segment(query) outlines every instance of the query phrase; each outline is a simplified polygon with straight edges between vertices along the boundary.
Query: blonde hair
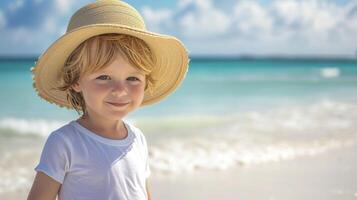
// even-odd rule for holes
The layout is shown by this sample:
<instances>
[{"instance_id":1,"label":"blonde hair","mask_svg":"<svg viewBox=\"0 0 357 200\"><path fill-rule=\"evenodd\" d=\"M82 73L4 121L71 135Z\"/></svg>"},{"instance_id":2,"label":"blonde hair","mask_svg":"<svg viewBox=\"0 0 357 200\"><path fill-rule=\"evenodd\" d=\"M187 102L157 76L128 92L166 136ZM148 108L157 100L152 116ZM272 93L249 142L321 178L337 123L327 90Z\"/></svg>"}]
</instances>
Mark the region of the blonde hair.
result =
<instances>
[{"instance_id":1,"label":"blonde hair","mask_svg":"<svg viewBox=\"0 0 357 200\"><path fill-rule=\"evenodd\" d=\"M140 39L129 35L121 34L116 34L104 34L92 37L80 44L70 55L66 61L62 69L61 74L63 84L58 89L67 92L67 100L78 113L86 114L86 108L84 99L81 92L77 92L71 87L79 81L80 77L93 73L104 68L112 63L119 54L132 65L145 74L146 82L145 91L147 90L151 93L154 87L156 80L151 76L151 72L155 66L156 58L146 43Z\"/></svg>"}]
</instances>

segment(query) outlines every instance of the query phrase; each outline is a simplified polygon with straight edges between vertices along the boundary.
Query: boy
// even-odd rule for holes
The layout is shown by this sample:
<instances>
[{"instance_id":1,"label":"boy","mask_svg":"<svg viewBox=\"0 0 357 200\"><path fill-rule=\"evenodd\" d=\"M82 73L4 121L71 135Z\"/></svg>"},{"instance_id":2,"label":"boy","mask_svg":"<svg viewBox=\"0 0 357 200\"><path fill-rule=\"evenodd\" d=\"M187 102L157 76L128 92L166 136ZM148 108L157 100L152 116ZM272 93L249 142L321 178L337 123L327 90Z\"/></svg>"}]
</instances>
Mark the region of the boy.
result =
<instances>
[{"instance_id":1,"label":"boy","mask_svg":"<svg viewBox=\"0 0 357 200\"><path fill-rule=\"evenodd\" d=\"M131 199L150 199L147 182L150 172L148 161L148 152L145 138L140 130L123 119L126 115L142 106L156 103L171 93L177 88L184 78L188 68L188 56L185 48L181 42L174 37L153 33L146 30L142 17L133 7L121 1L105 0L86 5L77 11L72 17L68 26L66 34L53 43L39 59L33 71L34 86L40 96L49 102L63 107L72 108L83 115L78 119L74 120L51 133L47 140L41 156L40 162L36 168L37 174L30 192L28 199L55 199L58 194L58 199Z\"/></svg>"}]
</instances>

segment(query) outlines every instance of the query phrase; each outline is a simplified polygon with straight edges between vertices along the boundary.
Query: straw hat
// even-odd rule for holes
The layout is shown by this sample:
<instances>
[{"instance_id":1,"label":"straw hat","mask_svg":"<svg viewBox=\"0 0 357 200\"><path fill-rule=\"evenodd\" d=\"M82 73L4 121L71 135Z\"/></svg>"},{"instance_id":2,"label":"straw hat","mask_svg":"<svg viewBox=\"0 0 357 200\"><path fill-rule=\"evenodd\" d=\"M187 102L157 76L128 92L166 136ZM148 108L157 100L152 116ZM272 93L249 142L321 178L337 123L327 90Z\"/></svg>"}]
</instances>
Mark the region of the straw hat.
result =
<instances>
[{"instance_id":1,"label":"straw hat","mask_svg":"<svg viewBox=\"0 0 357 200\"><path fill-rule=\"evenodd\" d=\"M72 108L71 104L67 101L67 92L56 89L61 82L59 75L60 70L64 65L65 61L74 49L87 39L97 35L109 33L117 33L130 35L142 39L150 48L157 58L157 62L155 67L152 72L152 76L157 79L157 83L152 93L145 91L144 98L141 106L152 104L161 100L173 92L180 84L184 78L188 69L188 64L189 60L187 51L182 43L174 37L150 32L146 30L144 21L138 11L127 3L117 0L100 0L85 6L78 10L72 17L68 25L66 33L53 43L39 58L34 68L32 68L34 87L37 91L38 95L49 102L54 103L62 107Z\"/></svg>"}]
</instances>

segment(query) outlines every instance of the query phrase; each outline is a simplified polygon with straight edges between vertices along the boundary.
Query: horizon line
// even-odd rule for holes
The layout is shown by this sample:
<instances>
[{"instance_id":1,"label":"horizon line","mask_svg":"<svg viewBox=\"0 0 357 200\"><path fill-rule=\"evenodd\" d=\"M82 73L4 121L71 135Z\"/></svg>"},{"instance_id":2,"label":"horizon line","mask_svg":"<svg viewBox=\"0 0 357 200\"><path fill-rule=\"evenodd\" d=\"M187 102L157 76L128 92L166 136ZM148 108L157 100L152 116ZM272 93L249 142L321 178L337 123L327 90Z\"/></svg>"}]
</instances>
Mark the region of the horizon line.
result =
<instances>
[{"instance_id":1,"label":"horizon line","mask_svg":"<svg viewBox=\"0 0 357 200\"><path fill-rule=\"evenodd\" d=\"M189 56L190 60L200 61L211 60L347 60L356 61L357 59L357 54L356 56L336 55L191 55ZM1 61L8 60L34 60L34 61L38 59L40 55L36 56L37 55L0 55L0 59Z\"/></svg>"}]
</instances>

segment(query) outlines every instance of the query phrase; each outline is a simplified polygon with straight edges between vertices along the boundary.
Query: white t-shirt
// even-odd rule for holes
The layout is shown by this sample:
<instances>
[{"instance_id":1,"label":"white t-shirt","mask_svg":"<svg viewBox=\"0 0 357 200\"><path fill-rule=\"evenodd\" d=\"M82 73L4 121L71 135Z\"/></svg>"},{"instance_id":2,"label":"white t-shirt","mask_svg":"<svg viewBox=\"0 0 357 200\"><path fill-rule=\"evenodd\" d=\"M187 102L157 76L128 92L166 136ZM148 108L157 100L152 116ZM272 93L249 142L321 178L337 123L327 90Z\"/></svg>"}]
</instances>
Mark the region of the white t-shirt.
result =
<instances>
[{"instance_id":1,"label":"white t-shirt","mask_svg":"<svg viewBox=\"0 0 357 200\"><path fill-rule=\"evenodd\" d=\"M62 184L58 196L58 200L147 200L146 181L150 174L150 170L148 162L148 152L145 137L139 129L124 121L124 123L128 131L128 135L125 139L119 140L115 140L102 137L90 131L75 121L72 121L50 134L46 142L38 165L34 170L43 172L57 181Z\"/></svg>"}]
</instances>

